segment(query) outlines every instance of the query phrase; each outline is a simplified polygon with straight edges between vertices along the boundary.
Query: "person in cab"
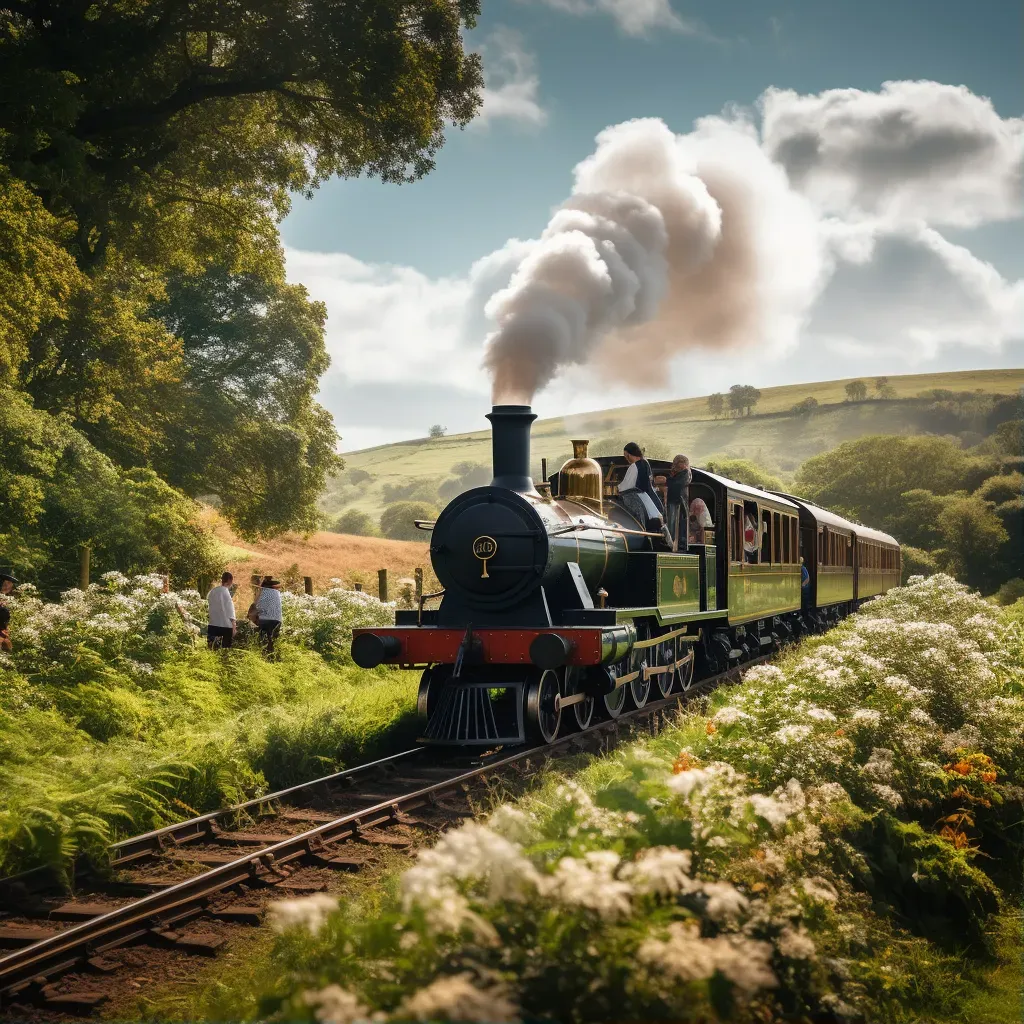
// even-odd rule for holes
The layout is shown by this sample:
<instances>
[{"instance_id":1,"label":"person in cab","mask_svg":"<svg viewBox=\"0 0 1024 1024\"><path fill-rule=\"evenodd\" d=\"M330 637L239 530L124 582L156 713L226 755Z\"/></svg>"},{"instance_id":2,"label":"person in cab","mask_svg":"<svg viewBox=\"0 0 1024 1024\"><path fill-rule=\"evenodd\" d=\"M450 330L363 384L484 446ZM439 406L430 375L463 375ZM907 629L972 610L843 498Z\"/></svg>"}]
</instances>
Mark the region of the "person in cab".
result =
<instances>
[{"instance_id":1,"label":"person in cab","mask_svg":"<svg viewBox=\"0 0 1024 1024\"><path fill-rule=\"evenodd\" d=\"M624 456L629 465L618 487L618 492L626 508L647 531L661 533L667 545L671 548L672 540L665 522L666 510L653 485L653 473L649 462L645 459L642 451L637 443L629 442L624 447Z\"/></svg>"}]
</instances>

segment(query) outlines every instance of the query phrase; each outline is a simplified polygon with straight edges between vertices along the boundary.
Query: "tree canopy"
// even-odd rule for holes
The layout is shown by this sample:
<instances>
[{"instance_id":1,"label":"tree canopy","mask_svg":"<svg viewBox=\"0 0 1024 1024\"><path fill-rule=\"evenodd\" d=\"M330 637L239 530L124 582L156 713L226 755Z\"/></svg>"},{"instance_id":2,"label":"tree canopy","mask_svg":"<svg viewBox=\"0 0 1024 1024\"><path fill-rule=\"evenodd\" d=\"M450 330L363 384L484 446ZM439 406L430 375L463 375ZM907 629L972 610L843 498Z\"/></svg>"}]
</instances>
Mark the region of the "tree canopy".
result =
<instances>
[{"instance_id":1,"label":"tree canopy","mask_svg":"<svg viewBox=\"0 0 1024 1024\"><path fill-rule=\"evenodd\" d=\"M190 496L216 496L235 529L248 538L316 525L316 501L328 475L338 469L335 425L315 400L318 378L329 365L324 342L325 308L286 280L277 226L297 193L307 196L330 176L374 175L389 183L415 180L430 170L448 125L466 125L479 107L483 78L479 58L464 51L461 32L476 23L480 0L262 0L241 4L210 0L22 0L0 6L0 328L0 380L63 425L120 471L150 470Z\"/></svg>"}]
</instances>

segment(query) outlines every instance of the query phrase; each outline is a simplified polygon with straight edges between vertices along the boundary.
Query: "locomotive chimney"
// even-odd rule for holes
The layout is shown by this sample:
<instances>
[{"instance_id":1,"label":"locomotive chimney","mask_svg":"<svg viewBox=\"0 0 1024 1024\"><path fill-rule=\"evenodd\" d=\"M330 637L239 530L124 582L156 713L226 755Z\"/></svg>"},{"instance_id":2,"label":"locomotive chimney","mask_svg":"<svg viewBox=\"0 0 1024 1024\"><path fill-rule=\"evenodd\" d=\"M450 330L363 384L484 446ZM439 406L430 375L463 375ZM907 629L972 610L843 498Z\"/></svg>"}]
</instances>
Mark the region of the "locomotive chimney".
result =
<instances>
[{"instance_id":1,"label":"locomotive chimney","mask_svg":"<svg viewBox=\"0 0 1024 1024\"><path fill-rule=\"evenodd\" d=\"M530 432L532 423L537 417L528 405L495 405L486 418L492 423L492 444L493 478L490 485L528 493L535 489L530 473Z\"/></svg>"}]
</instances>

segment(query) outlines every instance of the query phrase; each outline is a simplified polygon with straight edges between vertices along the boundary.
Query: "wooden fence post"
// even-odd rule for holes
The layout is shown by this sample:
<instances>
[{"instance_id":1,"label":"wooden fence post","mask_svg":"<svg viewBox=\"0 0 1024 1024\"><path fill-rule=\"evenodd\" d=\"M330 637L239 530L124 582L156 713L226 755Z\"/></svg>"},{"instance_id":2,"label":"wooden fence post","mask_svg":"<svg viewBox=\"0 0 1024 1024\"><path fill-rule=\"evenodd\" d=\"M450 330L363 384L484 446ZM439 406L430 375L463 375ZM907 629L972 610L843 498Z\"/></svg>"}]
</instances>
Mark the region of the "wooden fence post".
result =
<instances>
[{"instance_id":1,"label":"wooden fence post","mask_svg":"<svg viewBox=\"0 0 1024 1024\"><path fill-rule=\"evenodd\" d=\"M303 577L304 585L304 591L306 595L313 595L313 581L310 576Z\"/></svg>"},{"instance_id":2,"label":"wooden fence post","mask_svg":"<svg viewBox=\"0 0 1024 1024\"><path fill-rule=\"evenodd\" d=\"M415 594L417 605L421 602L423 595L424 588L423 581L423 569L418 567L414 569L415 585Z\"/></svg>"},{"instance_id":3,"label":"wooden fence post","mask_svg":"<svg viewBox=\"0 0 1024 1024\"><path fill-rule=\"evenodd\" d=\"M354 585L354 592L363 592L363 584L357 581Z\"/></svg>"},{"instance_id":4,"label":"wooden fence post","mask_svg":"<svg viewBox=\"0 0 1024 1024\"><path fill-rule=\"evenodd\" d=\"M90 547L87 545L80 545L79 549L80 559L80 576L79 585L81 590L85 591L89 588L90 568Z\"/></svg>"},{"instance_id":5,"label":"wooden fence post","mask_svg":"<svg viewBox=\"0 0 1024 1024\"><path fill-rule=\"evenodd\" d=\"M378 583L379 601L386 603L388 600L388 586L387 569L383 568L378 571Z\"/></svg>"}]
</instances>

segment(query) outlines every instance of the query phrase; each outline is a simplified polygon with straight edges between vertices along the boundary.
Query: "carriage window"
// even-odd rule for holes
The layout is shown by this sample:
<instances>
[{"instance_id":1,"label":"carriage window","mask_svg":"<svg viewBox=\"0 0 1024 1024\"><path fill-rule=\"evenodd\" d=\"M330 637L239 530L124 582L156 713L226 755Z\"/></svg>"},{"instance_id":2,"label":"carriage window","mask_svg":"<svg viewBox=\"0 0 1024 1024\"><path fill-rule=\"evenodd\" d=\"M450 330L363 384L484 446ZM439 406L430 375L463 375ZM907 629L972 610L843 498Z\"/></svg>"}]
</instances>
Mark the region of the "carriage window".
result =
<instances>
[{"instance_id":1,"label":"carriage window","mask_svg":"<svg viewBox=\"0 0 1024 1024\"><path fill-rule=\"evenodd\" d=\"M826 564L826 544L827 540L826 535L826 531L822 528L820 528L818 534L818 548L817 557L818 563L822 565Z\"/></svg>"},{"instance_id":2,"label":"carriage window","mask_svg":"<svg viewBox=\"0 0 1024 1024\"><path fill-rule=\"evenodd\" d=\"M761 548L761 561L765 563L771 562L776 560L772 548L772 512L766 509L761 512L759 541Z\"/></svg>"},{"instance_id":3,"label":"carriage window","mask_svg":"<svg viewBox=\"0 0 1024 1024\"><path fill-rule=\"evenodd\" d=\"M791 526L791 518L785 515L782 519L783 561L787 564L793 563L791 541L792 537Z\"/></svg>"},{"instance_id":4,"label":"carriage window","mask_svg":"<svg viewBox=\"0 0 1024 1024\"><path fill-rule=\"evenodd\" d=\"M781 514L773 511L772 515L773 557L773 561L778 563L788 561L784 557L782 541L782 518Z\"/></svg>"},{"instance_id":5,"label":"carriage window","mask_svg":"<svg viewBox=\"0 0 1024 1024\"><path fill-rule=\"evenodd\" d=\"M734 562L742 562L743 540L743 513L742 506L735 504L732 508L730 519L730 533L729 537L730 555L730 560Z\"/></svg>"},{"instance_id":6,"label":"carriage window","mask_svg":"<svg viewBox=\"0 0 1024 1024\"><path fill-rule=\"evenodd\" d=\"M852 535L847 535L845 540L846 546L846 561L845 563L847 567L852 568L853 566L853 542Z\"/></svg>"},{"instance_id":7,"label":"carriage window","mask_svg":"<svg viewBox=\"0 0 1024 1024\"><path fill-rule=\"evenodd\" d=\"M800 548L799 549L798 521L794 516L791 520L791 546L794 562L798 560L797 558Z\"/></svg>"}]
</instances>

